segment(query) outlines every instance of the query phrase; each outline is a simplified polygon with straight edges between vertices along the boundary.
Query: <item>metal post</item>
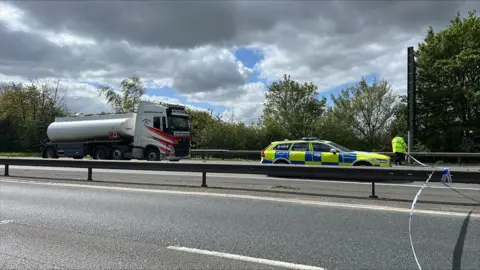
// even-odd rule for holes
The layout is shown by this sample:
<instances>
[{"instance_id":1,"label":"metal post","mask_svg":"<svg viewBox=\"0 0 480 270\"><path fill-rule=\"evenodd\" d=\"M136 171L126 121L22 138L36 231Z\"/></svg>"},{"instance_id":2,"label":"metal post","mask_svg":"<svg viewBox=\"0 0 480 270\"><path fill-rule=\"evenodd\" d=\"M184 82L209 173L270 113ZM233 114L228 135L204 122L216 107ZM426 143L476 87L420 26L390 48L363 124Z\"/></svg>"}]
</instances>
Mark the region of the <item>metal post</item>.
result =
<instances>
[{"instance_id":1,"label":"metal post","mask_svg":"<svg viewBox=\"0 0 480 270\"><path fill-rule=\"evenodd\" d=\"M92 181L93 180L92 177L92 168L88 168L88 176L87 181Z\"/></svg>"},{"instance_id":2,"label":"metal post","mask_svg":"<svg viewBox=\"0 0 480 270\"><path fill-rule=\"evenodd\" d=\"M410 130L408 131L407 146L408 150L406 151L408 152L407 159L407 163L410 164L412 163L412 158L411 160L410 153L412 152L413 148L411 141L412 137L412 130Z\"/></svg>"},{"instance_id":3,"label":"metal post","mask_svg":"<svg viewBox=\"0 0 480 270\"><path fill-rule=\"evenodd\" d=\"M413 147L415 143L415 139L416 133L415 135L416 123L416 69L415 54L414 47L407 47L407 93L408 115L408 120L407 118L408 126L408 153L413 152ZM413 163L409 155L407 161L409 164Z\"/></svg>"},{"instance_id":4,"label":"metal post","mask_svg":"<svg viewBox=\"0 0 480 270\"><path fill-rule=\"evenodd\" d=\"M459 155L458 160L458 165L461 165L461 157Z\"/></svg>"},{"instance_id":5,"label":"metal post","mask_svg":"<svg viewBox=\"0 0 480 270\"><path fill-rule=\"evenodd\" d=\"M9 165L7 164L5 164L5 167L4 176L9 176Z\"/></svg>"},{"instance_id":6,"label":"metal post","mask_svg":"<svg viewBox=\"0 0 480 270\"><path fill-rule=\"evenodd\" d=\"M206 180L206 172L202 172L202 183L201 187L207 187Z\"/></svg>"},{"instance_id":7,"label":"metal post","mask_svg":"<svg viewBox=\"0 0 480 270\"><path fill-rule=\"evenodd\" d=\"M375 198L375 199L379 197L377 195L376 197L375 190L375 182L372 181L372 194L368 197L371 198Z\"/></svg>"}]
</instances>

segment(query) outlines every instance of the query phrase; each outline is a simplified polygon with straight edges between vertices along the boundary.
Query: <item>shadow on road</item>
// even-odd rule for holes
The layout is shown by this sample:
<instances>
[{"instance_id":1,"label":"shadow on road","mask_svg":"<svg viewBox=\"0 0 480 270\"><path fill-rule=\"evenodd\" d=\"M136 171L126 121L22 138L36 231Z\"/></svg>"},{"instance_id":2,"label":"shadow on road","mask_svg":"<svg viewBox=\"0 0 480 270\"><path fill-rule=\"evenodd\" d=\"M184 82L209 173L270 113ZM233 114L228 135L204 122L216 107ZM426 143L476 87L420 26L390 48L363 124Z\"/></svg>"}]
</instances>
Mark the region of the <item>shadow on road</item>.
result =
<instances>
[{"instance_id":1,"label":"shadow on road","mask_svg":"<svg viewBox=\"0 0 480 270\"><path fill-rule=\"evenodd\" d=\"M385 183L404 184L411 184L416 182L412 180L387 180L385 181L378 181L375 183ZM277 174L269 174L266 176L274 178L291 179L297 179L301 177L296 176L288 176ZM302 176L301 179L313 180L317 180L322 181L322 180L333 181L337 181L334 179L322 178L307 176ZM372 181L350 181L353 182L360 182L369 183Z\"/></svg>"},{"instance_id":2,"label":"shadow on road","mask_svg":"<svg viewBox=\"0 0 480 270\"><path fill-rule=\"evenodd\" d=\"M463 223L462 226L459 236L456 243L453 256L452 269L455 270L460 270L461 268L461 261L463 253L463 249L464 247L467 230L470 219L471 214L473 211L472 209L468 214Z\"/></svg>"},{"instance_id":3,"label":"shadow on road","mask_svg":"<svg viewBox=\"0 0 480 270\"><path fill-rule=\"evenodd\" d=\"M459 191L445 183L443 184L448 187L451 190L466 198L467 198L475 202L480 203L480 201L473 198Z\"/></svg>"}]
</instances>

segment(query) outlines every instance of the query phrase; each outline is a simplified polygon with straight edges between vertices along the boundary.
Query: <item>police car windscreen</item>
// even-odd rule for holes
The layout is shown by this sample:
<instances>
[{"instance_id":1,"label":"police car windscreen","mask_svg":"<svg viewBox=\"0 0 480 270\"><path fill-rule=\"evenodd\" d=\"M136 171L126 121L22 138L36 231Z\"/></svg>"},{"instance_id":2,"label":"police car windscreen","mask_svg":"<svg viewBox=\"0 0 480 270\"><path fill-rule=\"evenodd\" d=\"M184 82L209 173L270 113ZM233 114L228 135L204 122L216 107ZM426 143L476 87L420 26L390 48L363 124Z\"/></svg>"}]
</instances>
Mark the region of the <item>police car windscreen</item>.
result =
<instances>
[{"instance_id":1,"label":"police car windscreen","mask_svg":"<svg viewBox=\"0 0 480 270\"><path fill-rule=\"evenodd\" d=\"M353 150L348 149L348 148L338 144L331 142L329 144L334 147L344 152L350 152Z\"/></svg>"}]
</instances>

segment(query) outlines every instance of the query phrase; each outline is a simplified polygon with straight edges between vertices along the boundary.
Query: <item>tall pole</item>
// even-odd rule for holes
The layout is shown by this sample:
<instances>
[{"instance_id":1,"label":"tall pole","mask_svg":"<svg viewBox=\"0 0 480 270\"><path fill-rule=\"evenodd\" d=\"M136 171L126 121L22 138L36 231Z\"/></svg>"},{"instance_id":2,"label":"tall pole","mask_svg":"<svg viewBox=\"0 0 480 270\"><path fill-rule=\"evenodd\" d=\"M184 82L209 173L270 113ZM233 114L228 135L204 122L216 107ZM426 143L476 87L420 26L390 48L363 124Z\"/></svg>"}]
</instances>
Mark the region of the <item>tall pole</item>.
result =
<instances>
[{"instance_id":1,"label":"tall pole","mask_svg":"<svg viewBox=\"0 0 480 270\"><path fill-rule=\"evenodd\" d=\"M413 152L413 147L415 140L416 115L416 66L414 54L414 47L407 47L407 89L408 111L408 153ZM411 163L411 159L408 155L408 163Z\"/></svg>"}]
</instances>

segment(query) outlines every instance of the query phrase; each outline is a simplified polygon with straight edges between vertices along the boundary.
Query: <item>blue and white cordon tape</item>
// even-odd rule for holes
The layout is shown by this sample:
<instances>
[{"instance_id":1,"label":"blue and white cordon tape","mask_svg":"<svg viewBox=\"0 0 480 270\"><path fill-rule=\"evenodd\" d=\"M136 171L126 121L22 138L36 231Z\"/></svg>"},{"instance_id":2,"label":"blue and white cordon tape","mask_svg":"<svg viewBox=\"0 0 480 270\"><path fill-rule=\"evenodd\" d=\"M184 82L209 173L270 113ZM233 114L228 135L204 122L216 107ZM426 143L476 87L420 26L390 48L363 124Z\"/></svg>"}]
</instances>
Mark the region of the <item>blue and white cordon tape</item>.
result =
<instances>
[{"instance_id":1,"label":"blue and white cordon tape","mask_svg":"<svg viewBox=\"0 0 480 270\"><path fill-rule=\"evenodd\" d=\"M435 171L435 167L434 166L431 174L430 174L428 178L417 193L412 203L412 204L409 217L409 232L410 242L413 254L419 270L423 270L419 262L414 248L411 231L411 222L415 205L418 200L423 189L426 188L428 183L433 175ZM450 174L450 172L448 168L444 168L441 180L442 183L445 183L447 180L450 184L452 182L452 178ZM412 157L408 152L407 155L420 165L425 167L429 167L426 164L422 163L416 159Z\"/></svg>"}]
</instances>

